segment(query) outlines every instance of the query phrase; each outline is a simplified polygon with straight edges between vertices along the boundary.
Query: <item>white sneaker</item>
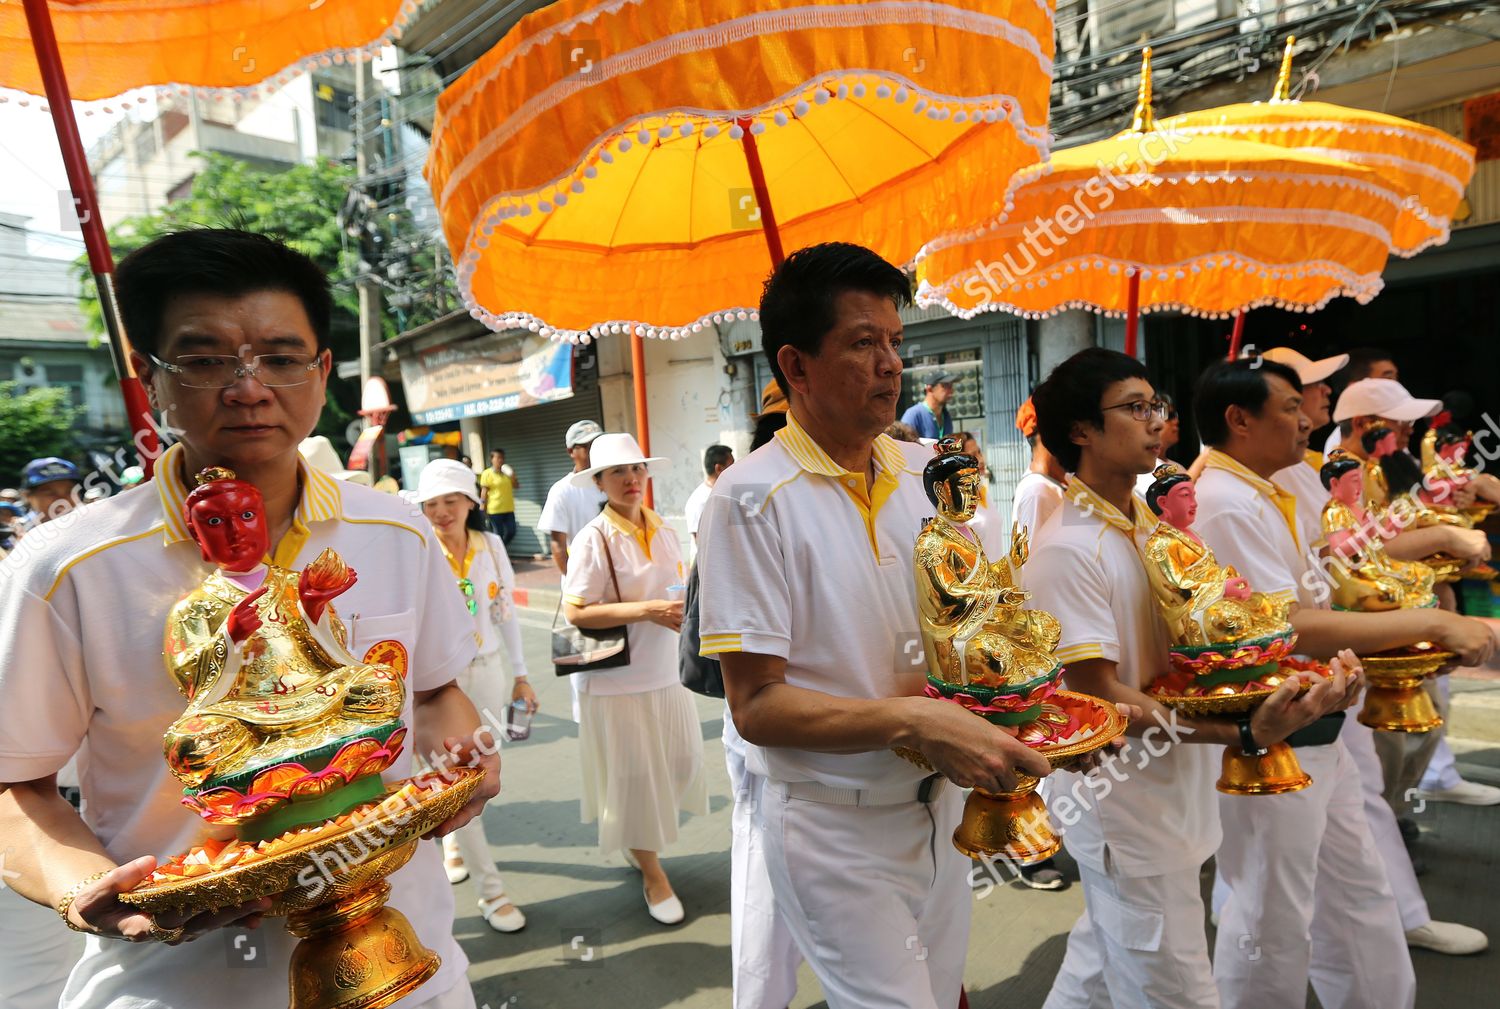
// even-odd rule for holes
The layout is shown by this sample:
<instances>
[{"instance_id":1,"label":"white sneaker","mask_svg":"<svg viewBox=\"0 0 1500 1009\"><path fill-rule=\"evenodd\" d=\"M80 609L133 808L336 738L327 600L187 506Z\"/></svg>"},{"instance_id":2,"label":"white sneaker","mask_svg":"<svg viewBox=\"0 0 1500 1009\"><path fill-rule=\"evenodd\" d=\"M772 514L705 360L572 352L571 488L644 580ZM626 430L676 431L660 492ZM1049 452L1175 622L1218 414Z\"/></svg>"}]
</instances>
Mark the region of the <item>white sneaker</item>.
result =
<instances>
[{"instance_id":1,"label":"white sneaker","mask_svg":"<svg viewBox=\"0 0 1500 1009\"><path fill-rule=\"evenodd\" d=\"M674 925L682 922L685 917L685 910L676 894L656 904L651 904L648 897L646 898L648 911L651 917L658 922L665 925Z\"/></svg>"},{"instance_id":2,"label":"white sneaker","mask_svg":"<svg viewBox=\"0 0 1500 1009\"><path fill-rule=\"evenodd\" d=\"M1433 920L1422 926L1406 932L1406 939L1409 947L1425 949L1448 955L1467 955L1480 952L1488 948L1488 937L1480 930L1460 924Z\"/></svg>"},{"instance_id":3,"label":"white sneaker","mask_svg":"<svg viewBox=\"0 0 1500 1009\"><path fill-rule=\"evenodd\" d=\"M496 898L479 902L479 908L483 917L493 930L503 933L512 933L520 931L526 924L526 919L523 913L513 905L507 896L502 895Z\"/></svg>"},{"instance_id":4,"label":"white sneaker","mask_svg":"<svg viewBox=\"0 0 1500 1009\"><path fill-rule=\"evenodd\" d=\"M1487 806L1500 805L1500 788L1480 783L1463 780L1454 788L1430 791L1419 788L1416 793L1418 798L1433 801L1451 802L1474 806Z\"/></svg>"}]
</instances>

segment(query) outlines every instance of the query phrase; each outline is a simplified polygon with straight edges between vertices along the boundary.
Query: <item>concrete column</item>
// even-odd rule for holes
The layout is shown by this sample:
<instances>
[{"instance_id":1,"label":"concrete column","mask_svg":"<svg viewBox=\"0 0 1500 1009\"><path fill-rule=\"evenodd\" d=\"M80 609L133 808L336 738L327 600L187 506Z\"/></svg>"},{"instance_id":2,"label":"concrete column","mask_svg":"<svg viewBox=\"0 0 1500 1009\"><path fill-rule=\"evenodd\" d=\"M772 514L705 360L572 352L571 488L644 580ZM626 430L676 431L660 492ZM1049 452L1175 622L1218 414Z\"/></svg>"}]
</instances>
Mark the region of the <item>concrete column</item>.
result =
<instances>
[{"instance_id":1,"label":"concrete column","mask_svg":"<svg viewBox=\"0 0 1500 1009\"><path fill-rule=\"evenodd\" d=\"M1037 332L1039 372L1039 380L1044 380L1057 365L1079 351L1095 345L1095 316L1091 313L1081 309L1067 311L1040 320Z\"/></svg>"},{"instance_id":2,"label":"concrete column","mask_svg":"<svg viewBox=\"0 0 1500 1009\"><path fill-rule=\"evenodd\" d=\"M476 471L482 470L489 465L488 448L484 443L483 436L484 421L482 417L460 418L461 454L469 456Z\"/></svg>"}]
</instances>

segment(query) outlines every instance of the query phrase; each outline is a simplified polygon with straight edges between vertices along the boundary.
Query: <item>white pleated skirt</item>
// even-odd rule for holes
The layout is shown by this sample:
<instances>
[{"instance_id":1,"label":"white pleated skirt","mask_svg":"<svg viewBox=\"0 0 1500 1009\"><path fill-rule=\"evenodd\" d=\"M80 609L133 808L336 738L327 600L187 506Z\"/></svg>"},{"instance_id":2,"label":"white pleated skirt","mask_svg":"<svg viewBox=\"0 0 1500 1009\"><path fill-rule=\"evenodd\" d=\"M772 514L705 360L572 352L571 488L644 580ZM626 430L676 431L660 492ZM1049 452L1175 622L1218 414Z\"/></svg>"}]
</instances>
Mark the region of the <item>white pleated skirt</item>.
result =
<instances>
[{"instance_id":1,"label":"white pleated skirt","mask_svg":"<svg viewBox=\"0 0 1500 1009\"><path fill-rule=\"evenodd\" d=\"M579 731L582 771L581 822L598 822L600 851L608 853L622 848L664 852L678 837L679 811L704 816L708 811L702 732L691 693L678 683L655 690L628 694L580 694L581 716Z\"/></svg>"}]
</instances>

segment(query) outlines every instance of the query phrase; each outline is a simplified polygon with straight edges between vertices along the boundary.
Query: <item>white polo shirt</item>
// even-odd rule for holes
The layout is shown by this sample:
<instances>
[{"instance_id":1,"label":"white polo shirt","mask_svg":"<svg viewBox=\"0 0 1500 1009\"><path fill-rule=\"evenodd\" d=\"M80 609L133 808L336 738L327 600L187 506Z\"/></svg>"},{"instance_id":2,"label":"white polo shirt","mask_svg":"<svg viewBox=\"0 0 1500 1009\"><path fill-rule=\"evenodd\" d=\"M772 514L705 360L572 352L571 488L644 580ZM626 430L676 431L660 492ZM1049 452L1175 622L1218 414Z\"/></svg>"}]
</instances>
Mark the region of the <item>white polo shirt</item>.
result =
<instances>
[{"instance_id":1,"label":"white polo shirt","mask_svg":"<svg viewBox=\"0 0 1500 1009\"><path fill-rule=\"evenodd\" d=\"M568 569L563 588L563 602L578 606L625 601L634 602L669 598L668 587L686 581L677 535L650 509L642 508L643 527L635 526L608 505L570 541ZM578 673L571 676L580 693L599 694L640 693L678 684L678 632L649 620L627 624L630 663L595 673ZM616 596L609 570L612 561L620 595Z\"/></svg>"},{"instance_id":2,"label":"white polo shirt","mask_svg":"<svg viewBox=\"0 0 1500 1009\"><path fill-rule=\"evenodd\" d=\"M1271 481L1296 497L1296 509L1301 529L1307 534L1303 546L1316 545L1323 540L1321 519L1322 511L1330 496L1329 490L1323 486L1320 473L1324 461L1322 456L1308 451L1302 461L1278 471L1272 475Z\"/></svg>"},{"instance_id":3,"label":"white polo shirt","mask_svg":"<svg viewBox=\"0 0 1500 1009\"><path fill-rule=\"evenodd\" d=\"M180 511L187 489L179 472L181 448L175 445L159 461L156 479L38 528L0 566L0 772L0 781L21 782L52 774L77 753L84 820L117 863L150 853L162 861L213 836L230 836L229 829L213 830L180 804L182 785L166 768L162 735L187 706L165 669L162 652L165 620L171 606L213 571L188 536ZM299 459L304 487L291 530L277 547L276 562L298 568L331 546L357 571L357 583L332 603L349 630L351 653L405 657L408 693L403 718L412 727L412 694L451 683L475 653L473 626L443 555L420 512L396 497L331 479ZM277 920L252 934L256 952L269 971L229 971L225 938L212 936L177 947L90 937L60 1003L63 1009L177 1009L228 996L237 1009L285 1009L288 960L295 941ZM436 845L422 844L410 863L393 875L391 904L408 916L420 940L444 959L438 975L397 1006L421 1004L464 980L468 960L452 936L453 900ZM412 774L412 736L385 779L398 780Z\"/></svg>"},{"instance_id":4,"label":"white polo shirt","mask_svg":"<svg viewBox=\"0 0 1500 1009\"><path fill-rule=\"evenodd\" d=\"M1070 478L1064 502L1042 529L1022 574L1023 587L1033 594L1032 605L1056 615L1062 628L1057 657L1065 664L1100 658L1116 663L1116 676L1123 685L1142 690L1168 668L1166 631L1152 594L1140 550L1156 520L1137 499L1128 518L1075 476ZM1220 760L1219 748L1185 742L1166 747L1170 739L1160 731L1150 750L1144 740L1130 739L1116 757L1116 774L1102 768L1087 775L1058 771L1047 779L1049 809L1075 859L1096 871L1131 877L1158 875L1206 860L1217 848L1221 838L1215 789Z\"/></svg>"},{"instance_id":5,"label":"white polo shirt","mask_svg":"<svg viewBox=\"0 0 1500 1009\"><path fill-rule=\"evenodd\" d=\"M538 522L538 529L545 533L559 532L565 534L571 544L581 529L599 515L601 507L608 498L591 483L585 487L575 485L572 480L574 474L570 473L553 484L549 491Z\"/></svg>"},{"instance_id":6,"label":"white polo shirt","mask_svg":"<svg viewBox=\"0 0 1500 1009\"><path fill-rule=\"evenodd\" d=\"M923 522L936 512L921 487L921 469L932 456L932 448L879 436L873 445L877 479L865 496L865 478L836 464L804 430L793 413L774 439L721 474L706 507L699 530L701 652L706 656L741 651L785 658L787 683L840 697L879 698L920 694L926 682L916 604L912 552ZM832 787L866 788L919 782L927 773L887 750L843 755L787 748L750 748L751 757L762 753L767 777L787 782L816 781Z\"/></svg>"},{"instance_id":7,"label":"white polo shirt","mask_svg":"<svg viewBox=\"0 0 1500 1009\"><path fill-rule=\"evenodd\" d=\"M1320 605L1316 590L1319 577L1308 552L1309 536L1298 517L1299 507L1295 495L1272 481L1264 479L1227 454L1211 448L1201 477L1195 482L1199 507L1194 529L1213 549L1220 565L1233 565L1253 590L1315 608Z\"/></svg>"},{"instance_id":8,"label":"white polo shirt","mask_svg":"<svg viewBox=\"0 0 1500 1009\"><path fill-rule=\"evenodd\" d=\"M1030 543L1033 548L1037 545L1037 536L1046 522L1062 503L1065 491L1064 485L1041 473L1027 472L1016 485L1012 498L1011 528L1019 527L1028 531L1030 535Z\"/></svg>"}]
</instances>

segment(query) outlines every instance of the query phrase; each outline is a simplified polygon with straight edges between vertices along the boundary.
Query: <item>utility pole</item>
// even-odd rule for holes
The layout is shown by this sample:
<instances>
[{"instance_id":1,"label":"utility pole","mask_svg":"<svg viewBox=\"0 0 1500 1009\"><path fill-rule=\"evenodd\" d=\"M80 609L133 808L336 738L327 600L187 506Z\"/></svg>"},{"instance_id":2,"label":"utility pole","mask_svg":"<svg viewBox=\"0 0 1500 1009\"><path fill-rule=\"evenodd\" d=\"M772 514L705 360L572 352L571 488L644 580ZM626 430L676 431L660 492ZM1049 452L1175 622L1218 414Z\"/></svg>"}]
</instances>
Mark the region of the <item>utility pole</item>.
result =
<instances>
[{"instance_id":1,"label":"utility pole","mask_svg":"<svg viewBox=\"0 0 1500 1009\"><path fill-rule=\"evenodd\" d=\"M382 300L379 284L368 270L361 268L357 282L360 334L360 369L362 393L377 369L378 349L382 341ZM355 61L355 115L354 122L356 165L356 184L361 186L369 175L368 143L370 132L367 128L372 118L371 106L375 93L371 59ZM380 454L371 452L367 466L372 475L378 477L377 462Z\"/></svg>"}]
</instances>

